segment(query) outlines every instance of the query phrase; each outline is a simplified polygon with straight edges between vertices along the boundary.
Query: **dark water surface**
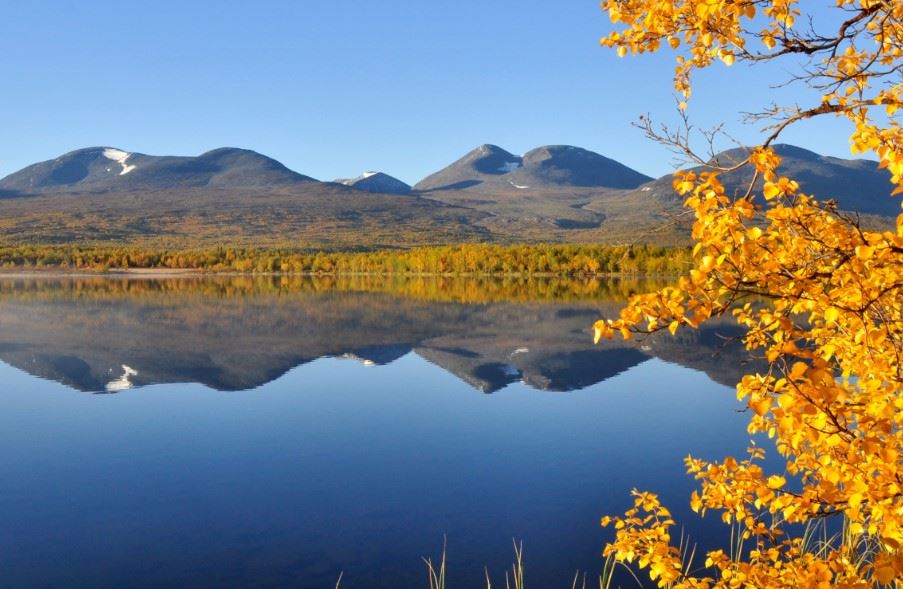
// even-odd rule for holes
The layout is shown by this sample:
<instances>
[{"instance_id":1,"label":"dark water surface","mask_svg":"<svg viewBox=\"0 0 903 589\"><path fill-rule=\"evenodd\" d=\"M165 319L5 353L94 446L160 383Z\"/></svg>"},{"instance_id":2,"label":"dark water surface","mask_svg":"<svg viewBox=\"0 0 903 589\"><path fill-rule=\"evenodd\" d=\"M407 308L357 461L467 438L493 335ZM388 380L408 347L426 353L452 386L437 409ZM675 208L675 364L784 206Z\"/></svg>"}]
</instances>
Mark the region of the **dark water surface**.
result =
<instances>
[{"instance_id":1,"label":"dark water surface","mask_svg":"<svg viewBox=\"0 0 903 589\"><path fill-rule=\"evenodd\" d=\"M427 587L422 555L437 558L447 535L451 587L481 587L485 565L499 584L512 556L512 538L524 541L528 587L568 587L577 569L597 576L606 535L598 518L627 508L631 487L658 492L703 547L725 536L715 517L691 516L687 504L694 483L685 476L682 459L688 454L710 458L741 454L749 442L731 385L746 370L744 353L723 338L737 333L727 322L683 335L592 346L589 327L599 315L612 316L634 284L350 279L337 281L309 279L16 279L0 283L0 587L147 587L176 586L333 587L341 570L345 587Z\"/></svg>"}]
</instances>

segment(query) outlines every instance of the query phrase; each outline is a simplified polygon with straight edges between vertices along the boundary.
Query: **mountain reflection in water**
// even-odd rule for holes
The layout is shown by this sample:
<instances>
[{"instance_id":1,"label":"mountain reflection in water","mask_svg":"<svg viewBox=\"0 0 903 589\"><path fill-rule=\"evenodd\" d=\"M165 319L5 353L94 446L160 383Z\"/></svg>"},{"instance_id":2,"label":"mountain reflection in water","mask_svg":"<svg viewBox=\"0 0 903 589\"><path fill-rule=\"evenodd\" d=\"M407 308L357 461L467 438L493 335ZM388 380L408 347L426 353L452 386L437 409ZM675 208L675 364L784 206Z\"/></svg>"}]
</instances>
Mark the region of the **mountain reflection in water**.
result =
<instances>
[{"instance_id":1,"label":"mountain reflection in water","mask_svg":"<svg viewBox=\"0 0 903 589\"><path fill-rule=\"evenodd\" d=\"M730 388L750 367L728 321L635 342L592 343L590 327L598 317L615 315L628 293L650 286L628 281L503 280L354 277L220 277L137 278L133 277L17 278L0 280L0 583L4 587L333 587L343 571L342 589L420 589L427 586L421 556L435 557L444 537L448 539L449 587L484 587L486 569L498 586L511 560L511 539L525 542L528 587L563 587L581 570L592 579L601 566L601 548L612 536L598 525L600 516L626 510L632 487L657 492L702 554L730 540L718 517L698 518L687 501L696 482L686 475L683 457L739 456L749 444L743 408ZM770 472L782 472L784 466L765 463Z\"/></svg>"},{"instance_id":2,"label":"mountain reflection in water","mask_svg":"<svg viewBox=\"0 0 903 589\"><path fill-rule=\"evenodd\" d=\"M196 382L221 391L247 390L262 386L298 366L322 357L349 358L369 366L388 364L412 352L451 373L481 392L492 393L517 380L542 391L579 390L610 378L653 357L705 372L712 380L732 387L749 368L747 355L737 341L738 327L727 320L713 322L698 330L687 330L674 337L664 334L626 343L618 340L592 345L591 324L601 316L613 317L629 294L654 285L628 281L498 280L356 276L340 278L294 277L216 277L134 278L129 277L21 278L0 280L0 360L36 376L57 381L80 391L114 393L150 384Z\"/></svg>"}]
</instances>

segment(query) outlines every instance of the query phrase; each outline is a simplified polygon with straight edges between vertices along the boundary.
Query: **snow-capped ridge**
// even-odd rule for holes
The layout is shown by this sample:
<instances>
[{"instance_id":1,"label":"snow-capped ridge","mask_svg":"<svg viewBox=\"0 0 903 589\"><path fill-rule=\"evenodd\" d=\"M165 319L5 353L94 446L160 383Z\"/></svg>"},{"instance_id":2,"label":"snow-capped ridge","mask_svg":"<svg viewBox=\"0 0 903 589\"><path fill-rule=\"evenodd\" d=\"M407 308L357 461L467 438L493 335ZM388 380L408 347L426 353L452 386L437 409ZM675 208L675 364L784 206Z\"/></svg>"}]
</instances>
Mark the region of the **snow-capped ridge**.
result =
<instances>
[{"instance_id":1,"label":"snow-capped ridge","mask_svg":"<svg viewBox=\"0 0 903 589\"><path fill-rule=\"evenodd\" d=\"M103 156L118 163L123 167L119 174L120 176L125 175L134 170L137 166L133 165L128 165L126 162L132 154L115 148L105 148L102 153Z\"/></svg>"}]
</instances>

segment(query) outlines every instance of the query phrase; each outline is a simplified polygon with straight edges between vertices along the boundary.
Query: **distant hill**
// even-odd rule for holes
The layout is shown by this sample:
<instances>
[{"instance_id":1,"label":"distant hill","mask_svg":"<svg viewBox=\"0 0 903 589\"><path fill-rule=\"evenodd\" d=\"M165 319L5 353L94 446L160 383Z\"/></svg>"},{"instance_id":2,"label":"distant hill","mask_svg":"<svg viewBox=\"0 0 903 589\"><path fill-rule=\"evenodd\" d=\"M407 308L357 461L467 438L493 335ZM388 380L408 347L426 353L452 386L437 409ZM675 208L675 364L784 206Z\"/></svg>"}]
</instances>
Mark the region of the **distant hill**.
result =
<instances>
[{"instance_id":1,"label":"distant hill","mask_svg":"<svg viewBox=\"0 0 903 589\"><path fill-rule=\"evenodd\" d=\"M356 189L368 192L390 194L409 194L411 191L411 186L404 182L385 173L369 171L353 179L337 179L335 182L349 186Z\"/></svg>"},{"instance_id":2,"label":"distant hill","mask_svg":"<svg viewBox=\"0 0 903 589\"><path fill-rule=\"evenodd\" d=\"M776 144L773 149L783 159L777 173L798 181L802 192L813 195L820 200L834 199L841 210L888 216L896 215L899 211L899 199L889 198L893 187L890 181L891 175L886 169L879 169L877 161L864 159L844 159L821 155L805 149L785 144ZM728 195L732 196L745 193L753 176L753 168L745 167L737 171L720 175L720 179L725 186ZM673 175L667 175L643 186L638 190L650 197L678 202L683 200L672 189ZM731 165L745 159L749 153L746 149L738 148L718 153L713 160L722 165ZM704 167L695 167L693 171L705 171ZM762 183L761 179L755 189L761 191Z\"/></svg>"},{"instance_id":3,"label":"distant hill","mask_svg":"<svg viewBox=\"0 0 903 589\"><path fill-rule=\"evenodd\" d=\"M690 236L689 222L682 212L682 199L672 190L672 175L655 180L611 159L576 146L539 147L519 156L487 143L411 187L386 173L368 172L356 178L325 183L291 170L272 158L245 149L221 148L194 157L145 155L105 146L80 149L27 167L0 180L0 243L125 243L164 248L230 245L265 247L278 245L317 248L401 247L462 241L687 244ZM784 160L779 172L798 180L803 190L824 199L835 198L842 210L863 213L866 226L888 227L899 210L899 198L890 198L889 173L873 161L831 158L787 144L774 147ZM753 175L749 168L721 176L730 194L742 192ZM725 164L745 158L745 149L721 153L716 158Z\"/></svg>"},{"instance_id":4,"label":"distant hill","mask_svg":"<svg viewBox=\"0 0 903 589\"><path fill-rule=\"evenodd\" d=\"M105 192L131 190L163 190L176 188L289 186L314 181L314 179L291 170L275 160L250 150L231 148L216 149L195 157L151 156L108 147L93 147L70 152L54 159L31 165L0 180L0 192L24 194L69 191Z\"/></svg>"},{"instance_id":5,"label":"distant hill","mask_svg":"<svg viewBox=\"0 0 903 589\"><path fill-rule=\"evenodd\" d=\"M414 186L417 191L479 189L488 186L518 190L545 189L565 186L622 189L633 188L651 180L651 178L609 158L581 148L570 146L545 146L534 149L521 156L516 156L495 145L482 145L445 168L425 178Z\"/></svg>"}]
</instances>

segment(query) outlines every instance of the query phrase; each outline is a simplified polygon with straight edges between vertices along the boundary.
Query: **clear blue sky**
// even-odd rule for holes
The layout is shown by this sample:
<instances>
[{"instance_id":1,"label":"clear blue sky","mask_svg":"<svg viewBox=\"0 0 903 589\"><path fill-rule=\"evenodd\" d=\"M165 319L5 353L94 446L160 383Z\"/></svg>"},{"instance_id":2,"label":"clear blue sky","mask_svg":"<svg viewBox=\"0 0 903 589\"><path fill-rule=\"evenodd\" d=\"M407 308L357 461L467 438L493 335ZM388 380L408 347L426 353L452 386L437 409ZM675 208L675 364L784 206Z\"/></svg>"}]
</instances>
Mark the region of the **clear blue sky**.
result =
<instances>
[{"instance_id":1,"label":"clear blue sky","mask_svg":"<svg viewBox=\"0 0 903 589\"><path fill-rule=\"evenodd\" d=\"M6 2L0 24L0 129L0 177L29 164L81 147L102 145L151 154L195 155L218 146L246 147L276 158L297 171L322 179L352 176L369 169L381 170L412 183L482 143L495 143L517 154L542 144L573 144L597 151L653 176L671 171L670 154L647 141L630 123L646 112L663 121L674 120L671 54L620 59L597 44L610 25L595 0L458 0L452 3L417 0L262 0L255 2L192 1L114 2L87 0ZM755 141L757 128L740 124L739 112L757 110L776 97L785 102L802 97L798 90L771 90L769 84L782 69L718 67L699 77L689 112L699 126L722 122L740 141ZM839 121L801 126L785 140L826 154L849 157L846 125Z\"/></svg>"}]
</instances>

